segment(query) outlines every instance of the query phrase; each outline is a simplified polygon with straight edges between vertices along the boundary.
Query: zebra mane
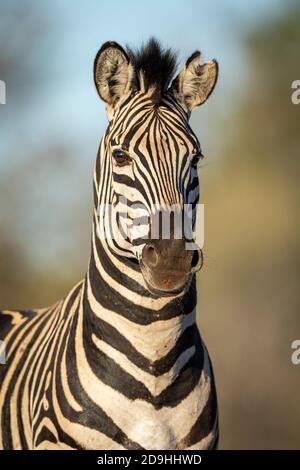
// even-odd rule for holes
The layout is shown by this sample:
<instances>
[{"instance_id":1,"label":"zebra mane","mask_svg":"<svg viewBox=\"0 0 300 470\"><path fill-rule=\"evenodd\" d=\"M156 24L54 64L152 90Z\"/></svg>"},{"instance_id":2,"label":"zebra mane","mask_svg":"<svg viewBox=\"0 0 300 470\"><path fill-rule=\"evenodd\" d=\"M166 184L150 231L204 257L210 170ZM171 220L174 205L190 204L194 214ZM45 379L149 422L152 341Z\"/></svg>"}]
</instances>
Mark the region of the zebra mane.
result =
<instances>
[{"instance_id":1,"label":"zebra mane","mask_svg":"<svg viewBox=\"0 0 300 470\"><path fill-rule=\"evenodd\" d=\"M134 50L128 47L127 48L127 52L133 65L135 70L136 80L138 88L141 88L141 79L143 83L143 88L145 92L153 90L152 98L155 103L159 103L161 96L167 89L174 75L177 65L177 54L170 49L164 49L161 45L159 41L154 38L150 38L148 42L139 49Z\"/></svg>"}]
</instances>

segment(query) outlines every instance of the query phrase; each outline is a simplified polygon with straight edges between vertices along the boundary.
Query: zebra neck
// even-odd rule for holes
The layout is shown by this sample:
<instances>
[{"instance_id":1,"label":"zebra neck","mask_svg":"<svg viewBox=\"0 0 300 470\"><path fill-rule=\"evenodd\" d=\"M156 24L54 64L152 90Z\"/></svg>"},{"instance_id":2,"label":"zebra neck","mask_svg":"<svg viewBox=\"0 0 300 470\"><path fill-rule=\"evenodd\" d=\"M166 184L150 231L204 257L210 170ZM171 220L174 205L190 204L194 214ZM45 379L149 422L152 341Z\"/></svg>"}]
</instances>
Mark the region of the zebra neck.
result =
<instances>
[{"instance_id":1,"label":"zebra neck","mask_svg":"<svg viewBox=\"0 0 300 470\"><path fill-rule=\"evenodd\" d=\"M86 347L95 351L89 356L96 364L100 364L104 357L106 362L110 362L109 371L121 377L125 371L138 380L142 380L141 375L148 374L152 376L150 387L157 387L157 381L164 387L166 379L170 384L178 374L180 370L194 358L199 336L195 322L196 295L195 290L195 280L192 281L188 292L180 297L156 297L152 295L145 289L138 265L127 259L120 258L112 254L108 247L93 236L92 249L89 267L84 285L82 300L83 316L83 334ZM152 380L163 375L163 379Z\"/></svg>"}]
</instances>

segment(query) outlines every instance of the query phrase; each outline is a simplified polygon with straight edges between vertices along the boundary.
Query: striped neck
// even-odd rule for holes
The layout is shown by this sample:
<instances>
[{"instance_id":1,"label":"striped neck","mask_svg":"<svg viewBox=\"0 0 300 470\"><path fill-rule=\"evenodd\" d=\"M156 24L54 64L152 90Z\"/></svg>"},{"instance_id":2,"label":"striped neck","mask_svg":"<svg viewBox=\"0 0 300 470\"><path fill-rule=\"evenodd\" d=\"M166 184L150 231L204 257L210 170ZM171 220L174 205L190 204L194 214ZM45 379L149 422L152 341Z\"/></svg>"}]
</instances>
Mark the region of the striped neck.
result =
<instances>
[{"instance_id":1,"label":"striped neck","mask_svg":"<svg viewBox=\"0 0 300 470\"><path fill-rule=\"evenodd\" d=\"M194 278L185 294L179 296L159 297L149 292L145 285L141 271L137 262L129 258L119 256L112 251L107 243L97 237L96 224L94 219L92 238L92 246L89 267L86 278L83 302L86 315L95 329L94 334L108 343L112 341L110 331L106 336L103 327L103 320L120 334L125 336L144 355L151 357L155 361L155 356L162 357L173 341L174 343L185 329L195 324L196 293ZM144 333L146 329L157 333L156 339L144 337Z\"/></svg>"},{"instance_id":2,"label":"striped neck","mask_svg":"<svg viewBox=\"0 0 300 470\"><path fill-rule=\"evenodd\" d=\"M187 293L181 297L155 297L144 288L140 271L138 265L126 258L122 259L111 252L108 246L96 238L95 224L93 229L91 257L83 288L82 301L82 332L83 346L88 363L100 380L105 381L110 385L117 388L133 399L140 398L149 402L158 408L169 402L173 404L194 387L198 380L203 360L203 352L198 331L195 322L196 293L194 278Z\"/></svg>"}]
</instances>

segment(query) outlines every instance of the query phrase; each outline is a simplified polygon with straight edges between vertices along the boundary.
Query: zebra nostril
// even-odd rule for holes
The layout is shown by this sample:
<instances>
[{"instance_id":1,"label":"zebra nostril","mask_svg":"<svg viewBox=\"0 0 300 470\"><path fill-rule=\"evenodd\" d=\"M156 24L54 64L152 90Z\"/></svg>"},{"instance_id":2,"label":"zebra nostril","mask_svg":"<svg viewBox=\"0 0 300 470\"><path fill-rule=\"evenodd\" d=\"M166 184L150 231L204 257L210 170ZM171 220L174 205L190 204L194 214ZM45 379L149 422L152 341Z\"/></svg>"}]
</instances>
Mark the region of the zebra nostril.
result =
<instances>
[{"instance_id":1,"label":"zebra nostril","mask_svg":"<svg viewBox=\"0 0 300 470\"><path fill-rule=\"evenodd\" d=\"M147 266L155 267L158 263L159 257L157 251L153 245L151 244L146 244L143 250L142 258L145 264L149 265Z\"/></svg>"},{"instance_id":2,"label":"zebra nostril","mask_svg":"<svg viewBox=\"0 0 300 470\"><path fill-rule=\"evenodd\" d=\"M194 251L191 264L191 272L196 272L200 270L203 264L203 256L201 248L196 250L194 250Z\"/></svg>"}]
</instances>

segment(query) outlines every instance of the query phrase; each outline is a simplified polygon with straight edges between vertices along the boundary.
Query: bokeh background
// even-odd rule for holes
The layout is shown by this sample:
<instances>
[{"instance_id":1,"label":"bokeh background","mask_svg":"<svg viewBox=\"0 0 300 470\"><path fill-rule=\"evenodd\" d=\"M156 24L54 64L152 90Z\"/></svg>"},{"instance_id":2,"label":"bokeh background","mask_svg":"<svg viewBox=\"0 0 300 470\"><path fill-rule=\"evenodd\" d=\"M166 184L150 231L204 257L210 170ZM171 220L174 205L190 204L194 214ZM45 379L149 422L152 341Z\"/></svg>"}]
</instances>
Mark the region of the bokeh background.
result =
<instances>
[{"instance_id":1,"label":"bokeh background","mask_svg":"<svg viewBox=\"0 0 300 470\"><path fill-rule=\"evenodd\" d=\"M0 308L45 307L59 298L85 274L89 255L92 208L92 170L100 139L106 127L105 111L94 90L91 65L101 43L110 39L136 46L153 35L179 52L180 64L196 49L201 48L205 58L217 57L220 65L220 78L216 90L207 103L192 115L192 124L200 139L206 158L200 170L202 202L205 206L205 265L199 276L199 326L213 359L219 396L222 449L300 448L300 367L291 363L291 342L300 338L300 260L299 231L300 188L299 183L300 107L291 103L291 83L300 77L300 2L285 0L214 0L210 2L198 0L106 1L74 1L0 0L0 78L7 84L7 105L0 105Z\"/></svg>"}]
</instances>

